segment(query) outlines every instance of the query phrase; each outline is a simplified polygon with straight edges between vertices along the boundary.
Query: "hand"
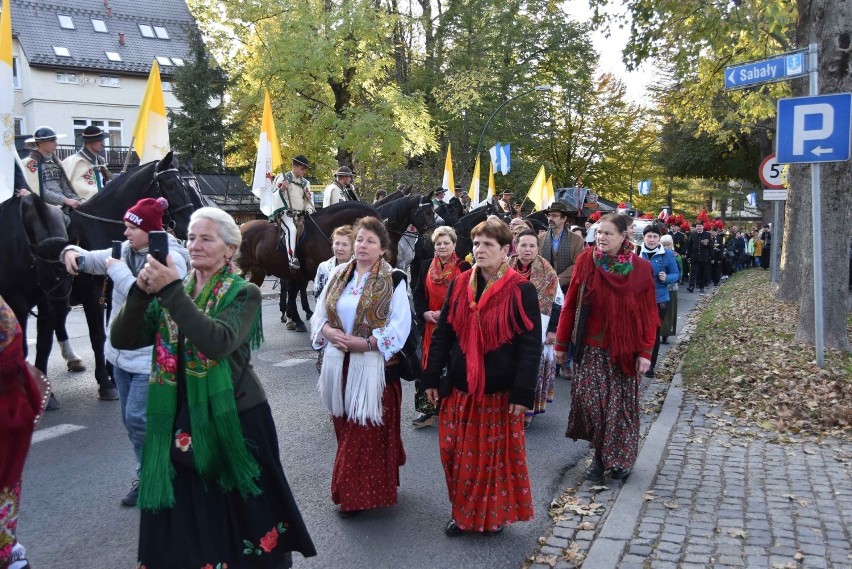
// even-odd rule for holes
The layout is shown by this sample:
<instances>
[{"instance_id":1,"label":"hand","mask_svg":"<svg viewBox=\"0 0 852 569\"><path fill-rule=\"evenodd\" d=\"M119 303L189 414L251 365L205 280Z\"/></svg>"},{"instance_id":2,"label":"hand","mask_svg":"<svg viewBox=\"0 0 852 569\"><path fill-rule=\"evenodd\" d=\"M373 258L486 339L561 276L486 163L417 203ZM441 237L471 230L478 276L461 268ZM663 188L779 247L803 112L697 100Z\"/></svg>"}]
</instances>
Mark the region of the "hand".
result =
<instances>
[{"instance_id":1,"label":"hand","mask_svg":"<svg viewBox=\"0 0 852 569\"><path fill-rule=\"evenodd\" d=\"M157 294L162 288L180 278L170 254L167 258L167 265L164 265L157 261L152 255L148 254L146 264L140 272L137 278L137 286L141 289L149 294Z\"/></svg>"},{"instance_id":2,"label":"hand","mask_svg":"<svg viewBox=\"0 0 852 569\"><path fill-rule=\"evenodd\" d=\"M640 356L636 356L636 365L637 375L642 375L650 369L651 363L649 359L644 358Z\"/></svg>"},{"instance_id":3,"label":"hand","mask_svg":"<svg viewBox=\"0 0 852 569\"><path fill-rule=\"evenodd\" d=\"M434 405L437 405L439 401L439 390L436 388L426 388L425 393L429 402Z\"/></svg>"},{"instance_id":4,"label":"hand","mask_svg":"<svg viewBox=\"0 0 852 569\"><path fill-rule=\"evenodd\" d=\"M20 188L16 190L16 196L19 197L23 197L33 192L25 188Z\"/></svg>"},{"instance_id":5,"label":"hand","mask_svg":"<svg viewBox=\"0 0 852 569\"><path fill-rule=\"evenodd\" d=\"M347 335L342 330L335 328L327 323L323 327L322 332L323 336L336 348L343 351L348 351L348 345L345 343Z\"/></svg>"},{"instance_id":6,"label":"hand","mask_svg":"<svg viewBox=\"0 0 852 569\"><path fill-rule=\"evenodd\" d=\"M289 188L289 182L285 179L282 178L278 185L278 188L288 190Z\"/></svg>"},{"instance_id":7,"label":"hand","mask_svg":"<svg viewBox=\"0 0 852 569\"><path fill-rule=\"evenodd\" d=\"M554 332L547 332L545 340L545 345L551 345L555 343L556 337L556 333Z\"/></svg>"},{"instance_id":8,"label":"hand","mask_svg":"<svg viewBox=\"0 0 852 569\"><path fill-rule=\"evenodd\" d=\"M658 274L658 279L662 282L664 283L666 280L666 274L664 271L660 271Z\"/></svg>"},{"instance_id":9,"label":"hand","mask_svg":"<svg viewBox=\"0 0 852 569\"><path fill-rule=\"evenodd\" d=\"M122 259L117 259L110 257L108 257L105 261L105 265L107 269L108 270L111 266L111 265L116 263L119 262L124 262L124 260Z\"/></svg>"},{"instance_id":10,"label":"hand","mask_svg":"<svg viewBox=\"0 0 852 569\"><path fill-rule=\"evenodd\" d=\"M63 258L66 270L70 274L75 276L79 273L78 268L78 260L81 255L77 252L72 250L65 251L65 253Z\"/></svg>"},{"instance_id":11,"label":"hand","mask_svg":"<svg viewBox=\"0 0 852 569\"><path fill-rule=\"evenodd\" d=\"M555 362L561 365L564 364L567 360L567 352L563 351L556 350L555 353Z\"/></svg>"},{"instance_id":12,"label":"hand","mask_svg":"<svg viewBox=\"0 0 852 569\"><path fill-rule=\"evenodd\" d=\"M63 201L64 204L72 208L73 209L77 208L81 203L80 201L70 198L65 198Z\"/></svg>"},{"instance_id":13,"label":"hand","mask_svg":"<svg viewBox=\"0 0 852 569\"><path fill-rule=\"evenodd\" d=\"M513 415L522 415L531 409L519 404L511 403L509 406L509 413Z\"/></svg>"}]
</instances>

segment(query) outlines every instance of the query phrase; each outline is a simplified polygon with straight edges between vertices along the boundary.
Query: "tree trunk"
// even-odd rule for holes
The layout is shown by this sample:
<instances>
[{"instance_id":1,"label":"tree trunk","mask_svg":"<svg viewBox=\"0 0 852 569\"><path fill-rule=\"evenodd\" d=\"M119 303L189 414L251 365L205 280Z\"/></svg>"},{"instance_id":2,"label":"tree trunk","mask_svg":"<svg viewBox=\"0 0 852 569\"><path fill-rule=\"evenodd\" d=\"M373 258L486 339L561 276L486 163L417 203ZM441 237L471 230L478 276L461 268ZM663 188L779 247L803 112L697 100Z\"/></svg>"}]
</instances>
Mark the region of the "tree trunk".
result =
<instances>
[{"instance_id":1,"label":"tree trunk","mask_svg":"<svg viewBox=\"0 0 852 569\"><path fill-rule=\"evenodd\" d=\"M848 265L849 229L852 224L852 171L848 162L821 164L822 238L822 251L813 251L810 231L802 229L811 227L811 199L810 166L804 165L791 168L791 185L795 184L795 199L788 201L787 227L796 229L787 232L785 243L785 260L791 263L783 286L796 277L801 281L798 303L801 308L795 339L809 343L815 342L813 275L813 261L821 261L823 270L824 334L826 347L850 351L847 320L850 304L848 289ZM852 67L850 63L850 30L852 26L852 3L833 0L797 0L800 25L797 31L797 45L805 48L809 42L817 43L819 48L819 89L821 94L852 92ZM799 271L789 270L799 266Z\"/></svg>"}]
</instances>

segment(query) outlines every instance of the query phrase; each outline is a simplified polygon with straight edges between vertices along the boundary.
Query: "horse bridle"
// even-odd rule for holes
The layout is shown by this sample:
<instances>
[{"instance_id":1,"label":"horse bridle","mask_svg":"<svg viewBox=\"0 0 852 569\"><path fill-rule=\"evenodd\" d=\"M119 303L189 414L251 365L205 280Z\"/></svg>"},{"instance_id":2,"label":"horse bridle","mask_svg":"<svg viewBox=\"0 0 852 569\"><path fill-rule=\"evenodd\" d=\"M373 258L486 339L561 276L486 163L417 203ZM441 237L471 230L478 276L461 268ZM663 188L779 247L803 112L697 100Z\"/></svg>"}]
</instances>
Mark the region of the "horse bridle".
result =
<instances>
[{"instance_id":1,"label":"horse bridle","mask_svg":"<svg viewBox=\"0 0 852 569\"><path fill-rule=\"evenodd\" d=\"M57 301L66 299L70 293L70 286L67 292L56 295L53 295L58 289L66 284L71 282L72 276L65 269L64 263L57 258L48 258L41 255L35 249L31 247L31 252L33 260L32 267L36 271L37 286L43 290L48 300ZM44 289L43 275L39 268L39 263L44 263L52 268L55 265L61 265L60 269L55 271L51 270L50 273L53 283L50 288ZM40 242L36 247L40 247L47 243L54 242L66 243L66 240L60 237L50 237Z\"/></svg>"}]
</instances>

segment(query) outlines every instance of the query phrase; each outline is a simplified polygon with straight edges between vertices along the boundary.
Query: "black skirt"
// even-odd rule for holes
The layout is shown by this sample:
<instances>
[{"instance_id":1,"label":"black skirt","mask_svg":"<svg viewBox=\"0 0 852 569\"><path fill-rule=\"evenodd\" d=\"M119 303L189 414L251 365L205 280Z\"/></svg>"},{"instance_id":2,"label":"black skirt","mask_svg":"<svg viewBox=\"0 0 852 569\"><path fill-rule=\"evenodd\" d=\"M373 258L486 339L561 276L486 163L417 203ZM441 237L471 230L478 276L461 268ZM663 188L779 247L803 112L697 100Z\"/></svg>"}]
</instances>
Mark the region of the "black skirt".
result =
<instances>
[{"instance_id":1,"label":"black skirt","mask_svg":"<svg viewBox=\"0 0 852 569\"><path fill-rule=\"evenodd\" d=\"M286 569L292 566L292 550L308 557L316 555L316 551L291 492L281 465L276 430L268 403L264 403L240 414L239 418L248 447L260 466L261 474L258 484L263 493L258 496L245 499L237 492L223 493L215 483L207 483L191 468L175 463L176 475L173 481L175 504L172 508L154 513L143 510L141 514L138 569Z\"/></svg>"}]
</instances>

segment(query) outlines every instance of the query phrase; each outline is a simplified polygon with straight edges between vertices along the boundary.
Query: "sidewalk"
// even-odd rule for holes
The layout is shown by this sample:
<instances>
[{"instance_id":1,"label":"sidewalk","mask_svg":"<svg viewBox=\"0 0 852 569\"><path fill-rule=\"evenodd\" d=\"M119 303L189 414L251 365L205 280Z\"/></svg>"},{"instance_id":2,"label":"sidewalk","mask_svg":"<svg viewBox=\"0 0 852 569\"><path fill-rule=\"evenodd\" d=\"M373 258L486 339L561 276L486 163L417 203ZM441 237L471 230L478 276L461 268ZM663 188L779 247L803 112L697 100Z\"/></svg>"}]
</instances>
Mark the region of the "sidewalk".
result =
<instances>
[{"instance_id":1,"label":"sidewalk","mask_svg":"<svg viewBox=\"0 0 852 569\"><path fill-rule=\"evenodd\" d=\"M671 383L656 379L645 388L641 403L640 452L631 476L624 482L608 479L597 485L584 480L585 463L575 468L576 485L551 503L551 515L555 522L552 534L539 539L543 547L528 559L524 567L566 569L582 565L584 569L738 567L778 569L852 567L852 447L844 441L795 437L751 427L736 426L722 406L682 391L679 365ZM694 313L675 341L685 344L695 328ZM679 363L684 348L676 347L664 364ZM710 294L700 302L695 313L700 312L710 299Z\"/></svg>"}]
</instances>

